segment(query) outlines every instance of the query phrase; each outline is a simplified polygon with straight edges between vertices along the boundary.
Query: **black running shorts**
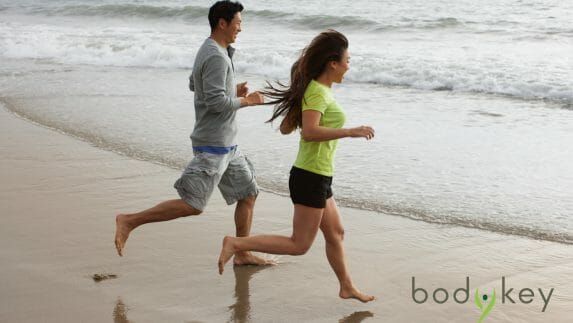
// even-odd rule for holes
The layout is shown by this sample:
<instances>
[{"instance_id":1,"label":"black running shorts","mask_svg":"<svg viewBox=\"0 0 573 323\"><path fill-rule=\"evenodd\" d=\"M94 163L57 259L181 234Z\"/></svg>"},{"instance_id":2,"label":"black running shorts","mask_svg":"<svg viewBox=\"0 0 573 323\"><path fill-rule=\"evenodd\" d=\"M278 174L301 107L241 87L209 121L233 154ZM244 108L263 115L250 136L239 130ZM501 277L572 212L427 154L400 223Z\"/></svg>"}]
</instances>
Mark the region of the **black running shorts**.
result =
<instances>
[{"instance_id":1,"label":"black running shorts","mask_svg":"<svg viewBox=\"0 0 573 323\"><path fill-rule=\"evenodd\" d=\"M289 188L291 199L293 203L315 208L325 208L327 199L333 196L331 187L332 183L332 177L328 176L325 176L295 167L291 168L289 182Z\"/></svg>"}]
</instances>

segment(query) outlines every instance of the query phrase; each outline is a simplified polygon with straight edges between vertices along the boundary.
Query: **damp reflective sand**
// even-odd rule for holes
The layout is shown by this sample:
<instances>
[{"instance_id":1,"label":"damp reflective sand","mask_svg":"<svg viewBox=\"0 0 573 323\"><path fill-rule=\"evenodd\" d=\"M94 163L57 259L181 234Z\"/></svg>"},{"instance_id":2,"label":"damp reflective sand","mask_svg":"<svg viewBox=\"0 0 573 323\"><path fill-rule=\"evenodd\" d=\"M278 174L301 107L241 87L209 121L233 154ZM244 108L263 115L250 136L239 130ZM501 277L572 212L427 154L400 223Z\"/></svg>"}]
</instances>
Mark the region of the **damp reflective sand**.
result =
<instances>
[{"instance_id":1,"label":"damp reflective sand","mask_svg":"<svg viewBox=\"0 0 573 323\"><path fill-rule=\"evenodd\" d=\"M0 321L13 322L188 322L291 322L302 321L325 322L411 322L476 321L481 314L472 297L476 289L490 293L495 288L499 295L503 276L514 290L511 295L516 302L516 291L529 287L536 293L530 304L497 302L487 318L497 322L563 322L573 316L573 284L571 278L573 250L569 245L452 226L431 224L378 213L347 208L341 208L346 230L345 242L349 265L356 285L379 299L368 304L339 299L337 282L327 263L323 239L319 236L308 254L300 257L280 256L278 265L266 268L242 267L218 275L216 262L223 235L233 233L232 209L216 194L203 216L141 227L130 236L123 259L117 256L113 245L114 215L118 212L138 210L174 196L171 185L180 173L173 169L117 155L21 119L2 108L0 112L0 137L2 152L0 163L0 241L3 247L0 253ZM263 192L257 202L253 233L290 234L292 206L287 198ZM461 305L453 301L453 291L465 287L466 277L470 277L469 301ZM412 300L412 277L416 278L416 287L425 289L431 295L423 305ZM556 288L545 313L536 288ZM434 303L432 292L441 287L451 295L444 304ZM94 274L116 275L114 279L93 280ZM438 292L435 297L442 302L444 293Z\"/></svg>"}]
</instances>

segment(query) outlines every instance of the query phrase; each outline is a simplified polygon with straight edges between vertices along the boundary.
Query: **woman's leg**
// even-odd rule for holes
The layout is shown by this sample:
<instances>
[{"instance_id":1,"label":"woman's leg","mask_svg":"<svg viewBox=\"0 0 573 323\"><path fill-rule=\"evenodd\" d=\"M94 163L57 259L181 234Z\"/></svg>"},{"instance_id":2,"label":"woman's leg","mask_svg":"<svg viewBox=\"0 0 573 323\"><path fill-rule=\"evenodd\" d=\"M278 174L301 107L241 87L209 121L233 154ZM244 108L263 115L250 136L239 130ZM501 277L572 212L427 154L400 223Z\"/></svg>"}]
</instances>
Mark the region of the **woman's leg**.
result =
<instances>
[{"instance_id":1,"label":"woman's leg","mask_svg":"<svg viewBox=\"0 0 573 323\"><path fill-rule=\"evenodd\" d=\"M364 294L354 287L347 266L343 245L344 230L341 221L339 211L334 198L329 198L326 203L326 207L320 224L320 228L324 235L326 244L326 252L328 260L340 283L340 289L339 296L342 298L355 298L363 302L371 301L375 297Z\"/></svg>"},{"instance_id":2,"label":"woman's leg","mask_svg":"<svg viewBox=\"0 0 573 323\"><path fill-rule=\"evenodd\" d=\"M261 235L246 237L234 237L226 236L223 240L223 245L218 262L219 268L219 273L222 274L226 263L236 252L247 251L255 251L273 254L302 255L310 248L317 234L323 213L324 209L314 208L305 206L298 204L294 204L293 231L291 237L276 235Z\"/></svg>"}]
</instances>

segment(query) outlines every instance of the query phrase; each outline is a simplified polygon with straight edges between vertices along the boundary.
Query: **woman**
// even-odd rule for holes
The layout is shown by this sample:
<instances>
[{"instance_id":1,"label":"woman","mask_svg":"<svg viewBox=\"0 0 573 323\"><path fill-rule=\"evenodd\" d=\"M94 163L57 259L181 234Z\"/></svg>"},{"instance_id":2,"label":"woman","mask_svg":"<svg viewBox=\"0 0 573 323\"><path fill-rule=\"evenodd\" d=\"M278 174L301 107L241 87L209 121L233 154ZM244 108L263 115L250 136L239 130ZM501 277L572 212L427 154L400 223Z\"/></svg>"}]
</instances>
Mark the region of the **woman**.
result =
<instances>
[{"instance_id":1,"label":"woman","mask_svg":"<svg viewBox=\"0 0 573 323\"><path fill-rule=\"evenodd\" d=\"M301 127L301 137L298 154L290 173L289 188L294 207L293 231L292 236L264 235L237 238L228 236L224 238L218 265L220 274L224 272L224 265L236 252L247 251L255 251L276 254L302 255L311 247L319 228L325 236L327 258L340 283L339 296L344 299L354 298L364 302L372 301L374 297L360 292L353 284L348 271L342 242L344 233L339 212L331 190L334 155L338 138L355 137L373 138L374 130L370 127L342 128L345 121L345 113L331 96L331 87L333 83L341 83L349 67L348 41L344 35L334 30L329 30L318 35L302 53L291 69L291 82L289 87L283 86L276 88L269 84L264 94L273 99L269 104L275 104L276 108L270 122L281 116L285 116L280 127L282 134L287 134Z\"/></svg>"}]
</instances>

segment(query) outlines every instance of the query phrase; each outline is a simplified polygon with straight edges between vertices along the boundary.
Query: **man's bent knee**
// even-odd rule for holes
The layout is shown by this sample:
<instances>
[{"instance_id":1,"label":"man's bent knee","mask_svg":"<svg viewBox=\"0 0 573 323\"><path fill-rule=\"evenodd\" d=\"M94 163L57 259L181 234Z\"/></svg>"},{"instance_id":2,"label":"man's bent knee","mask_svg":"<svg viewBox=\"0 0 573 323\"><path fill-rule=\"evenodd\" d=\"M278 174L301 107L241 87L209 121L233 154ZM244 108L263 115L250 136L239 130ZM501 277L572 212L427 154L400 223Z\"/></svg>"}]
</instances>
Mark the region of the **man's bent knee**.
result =
<instances>
[{"instance_id":1,"label":"man's bent knee","mask_svg":"<svg viewBox=\"0 0 573 323\"><path fill-rule=\"evenodd\" d=\"M238 201L238 203L243 203L252 206L254 206L257 196L258 195L251 195L253 196L249 196Z\"/></svg>"},{"instance_id":2,"label":"man's bent knee","mask_svg":"<svg viewBox=\"0 0 573 323\"><path fill-rule=\"evenodd\" d=\"M180 201L181 201L182 208L184 208L187 215L187 216L200 215L203 211L196 208L189 204L185 201L181 199Z\"/></svg>"},{"instance_id":3,"label":"man's bent knee","mask_svg":"<svg viewBox=\"0 0 573 323\"><path fill-rule=\"evenodd\" d=\"M248 207L252 209L255 207L255 201L257 200L257 196L255 195L250 195L252 196L248 196L243 199L238 201L237 204L237 206L244 206Z\"/></svg>"}]
</instances>

